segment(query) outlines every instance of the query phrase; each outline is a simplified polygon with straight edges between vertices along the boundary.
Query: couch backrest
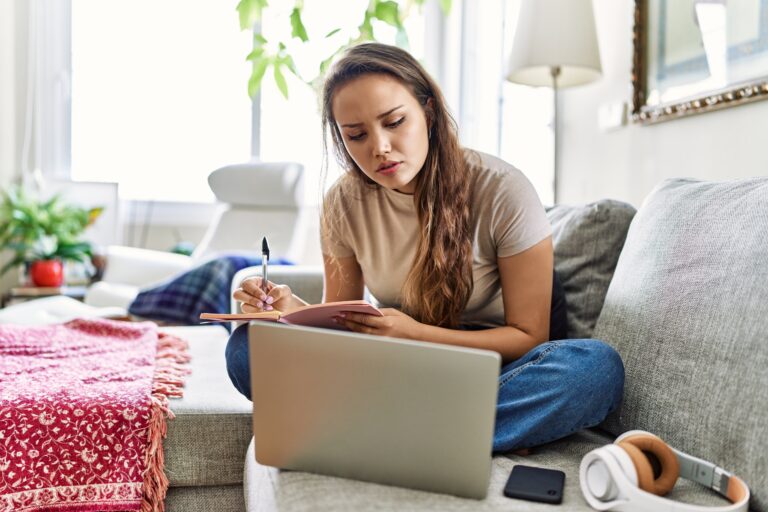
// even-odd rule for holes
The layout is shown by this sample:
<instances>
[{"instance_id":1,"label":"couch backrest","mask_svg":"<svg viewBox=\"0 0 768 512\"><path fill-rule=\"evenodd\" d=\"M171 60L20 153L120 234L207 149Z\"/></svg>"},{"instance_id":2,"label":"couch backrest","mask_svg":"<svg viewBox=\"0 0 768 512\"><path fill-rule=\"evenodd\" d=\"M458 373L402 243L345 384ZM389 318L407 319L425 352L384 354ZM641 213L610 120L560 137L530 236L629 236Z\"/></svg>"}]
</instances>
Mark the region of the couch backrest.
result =
<instances>
[{"instance_id":1,"label":"couch backrest","mask_svg":"<svg viewBox=\"0 0 768 512\"><path fill-rule=\"evenodd\" d=\"M632 223L594 334L614 346L622 356L626 371L624 401L619 410L603 425L615 435L630 429L650 430L678 449L714 463L744 478L753 490L752 508L768 510L768 281L768 177L722 182L705 182L683 179L665 181L648 196Z\"/></svg>"}]
</instances>

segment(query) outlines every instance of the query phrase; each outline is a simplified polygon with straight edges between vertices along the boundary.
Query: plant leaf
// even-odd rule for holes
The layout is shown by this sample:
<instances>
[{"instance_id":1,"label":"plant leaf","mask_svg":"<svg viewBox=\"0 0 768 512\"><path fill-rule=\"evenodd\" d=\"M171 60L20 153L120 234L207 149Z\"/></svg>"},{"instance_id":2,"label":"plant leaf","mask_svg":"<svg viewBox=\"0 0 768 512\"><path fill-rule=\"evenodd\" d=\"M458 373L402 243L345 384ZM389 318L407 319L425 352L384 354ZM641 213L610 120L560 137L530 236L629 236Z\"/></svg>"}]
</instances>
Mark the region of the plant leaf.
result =
<instances>
[{"instance_id":1,"label":"plant leaf","mask_svg":"<svg viewBox=\"0 0 768 512\"><path fill-rule=\"evenodd\" d=\"M240 0L236 8L239 14L240 26L241 30L251 30L255 24L260 21L262 10L268 5L267 0Z\"/></svg>"},{"instance_id":2,"label":"plant leaf","mask_svg":"<svg viewBox=\"0 0 768 512\"><path fill-rule=\"evenodd\" d=\"M301 79L298 70L295 65L294 59L290 55L286 55L280 59L280 62L286 66L297 78Z\"/></svg>"},{"instance_id":3,"label":"plant leaf","mask_svg":"<svg viewBox=\"0 0 768 512\"><path fill-rule=\"evenodd\" d=\"M371 18L372 16L370 12L366 11L362 24L358 27L360 34L359 40L374 40L373 27L371 23Z\"/></svg>"},{"instance_id":4,"label":"plant leaf","mask_svg":"<svg viewBox=\"0 0 768 512\"><path fill-rule=\"evenodd\" d=\"M250 52L245 60L247 61L252 60L257 60L263 55L265 51L263 47L259 47Z\"/></svg>"},{"instance_id":5,"label":"plant leaf","mask_svg":"<svg viewBox=\"0 0 768 512\"><path fill-rule=\"evenodd\" d=\"M400 16L398 4L394 1L390 0L384 1L377 1L374 11L374 16L380 20L394 27L402 27L402 21Z\"/></svg>"},{"instance_id":6,"label":"plant leaf","mask_svg":"<svg viewBox=\"0 0 768 512\"><path fill-rule=\"evenodd\" d=\"M285 77L282 72L280 64L276 63L274 66L274 78L277 86L280 91L286 100L288 98L288 86Z\"/></svg>"},{"instance_id":7,"label":"plant leaf","mask_svg":"<svg viewBox=\"0 0 768 512\"><path fill-rule=\"evenodd\" d=\"M304 25L301 19L301 11L298 7L294 7L290 15L290 20L292 28L291 36L299 38L303 42L308 41L308 36Z\"/></svg>"},{"instance_id":8,"label":"plant leaf","mask_svg":"<svg viewBox=\"0 0 768 512\"><path fill-rule=\"evenodd\" d=\"M95 207L88 210L87 215L88 217L86 226L90 226L100 217L104 210L104 207Z\"/></svg>"},{"instance_id":9,"label":"plant leaf","mask_svg":"<svg viewBox=\"0 0 768 512\"><path fill-rule=\"evenodd\" d=\"M327 38L330 38L341 30L341 28L336 28L328 33L323 37Z\"/></svg>"},{"instance_id":10,"label":"plant leaf","mask_svg":"<svg viewBox=\"0 0 768 512\"><path fill-rule=\"evenodd\" d=\"M253 68L251 76L248 83L248 93L251 98L255 97L261 87L261 83L270 61L269 57L261 56L258 60L253 63Z\"/></svg>"}]
</instances>

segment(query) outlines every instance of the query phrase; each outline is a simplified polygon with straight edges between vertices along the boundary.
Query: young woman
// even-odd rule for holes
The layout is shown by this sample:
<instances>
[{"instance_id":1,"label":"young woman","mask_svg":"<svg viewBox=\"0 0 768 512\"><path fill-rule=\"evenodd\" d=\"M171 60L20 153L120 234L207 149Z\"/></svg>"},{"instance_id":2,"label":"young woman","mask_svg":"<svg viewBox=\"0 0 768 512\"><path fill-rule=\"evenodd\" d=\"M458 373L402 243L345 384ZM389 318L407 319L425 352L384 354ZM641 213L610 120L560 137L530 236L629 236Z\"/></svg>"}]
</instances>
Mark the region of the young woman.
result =
<instances>
[{"instance_id":1,"label":"young woman","mask_svg":"<svg viewBox=\"0 0 768 512\"><path fill-rule=\"evenodd\" d=\"M323 126L331 136L334 154L347 171L325 196L321 232L324 261L324 302L363 299L365 286L383 307L384 317L349 314L336 320L351 331L493 350L501 354L505 365L500 375L494 451L519 449L545 443L601 422L622 398L624 370L617 352L598 340L551 340L565 337L565 313L562 289L553 277L553 251L550 225L535 191L520 171L496 158L460 147L457 132L439 88L415 59L400 48L369 42L351 48L333 67L326 80L323 93ZM261 277L246 279L234 294L245 312L275 309L288 310L306 304L286 286L268 283L268 294L261 292ZM232 334L226 352L229 375L239 391L250 398L246 331L243 325Z\"/></svg>"}]
</instances>

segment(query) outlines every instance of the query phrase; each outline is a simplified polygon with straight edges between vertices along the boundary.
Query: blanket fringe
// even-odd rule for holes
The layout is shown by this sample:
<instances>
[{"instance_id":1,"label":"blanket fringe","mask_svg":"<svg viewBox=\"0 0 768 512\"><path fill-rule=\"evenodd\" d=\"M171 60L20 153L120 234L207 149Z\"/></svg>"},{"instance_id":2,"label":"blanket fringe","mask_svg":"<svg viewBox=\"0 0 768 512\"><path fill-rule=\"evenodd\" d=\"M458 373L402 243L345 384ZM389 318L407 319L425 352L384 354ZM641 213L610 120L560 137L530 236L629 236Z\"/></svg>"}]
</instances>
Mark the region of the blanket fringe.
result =
<instances>
[{"instance_id":1,"label":"blanket fringe","mask_svg":"<svg viewBox=\"0 0 768 512\"><path fill-rule=\"evenodd\" d=\"M141 512L164 512L164 501L169 483L164 471L164 455L162 440L166 437L167 429L166 419L173 419L174 415L168 405L168 397L181 397L183 393L184 377L191 372L185 365L190 361L187 342L174 336L159 332L156 356L156 367L153 381L148 432L148 448L146 453Z\"/></svg>"}]
</instances>

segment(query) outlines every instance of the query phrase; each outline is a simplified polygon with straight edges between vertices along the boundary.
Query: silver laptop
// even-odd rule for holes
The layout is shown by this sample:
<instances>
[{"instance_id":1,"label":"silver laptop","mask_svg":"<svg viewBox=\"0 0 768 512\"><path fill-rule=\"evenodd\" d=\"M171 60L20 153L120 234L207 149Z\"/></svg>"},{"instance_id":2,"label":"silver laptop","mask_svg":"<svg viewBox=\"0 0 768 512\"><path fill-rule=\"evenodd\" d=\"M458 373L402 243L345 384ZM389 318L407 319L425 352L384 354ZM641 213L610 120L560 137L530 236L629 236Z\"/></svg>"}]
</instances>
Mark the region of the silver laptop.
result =
<instances>
[{"instance_id":1,"label":"silver laptop","mask_svg":"<svg viewBox=\"0 0 768 512\"><path fill-rule=\"evenodd\" d=\"M249 341L256 460L261 464L479 499L485 498L489 483L500 358L495 352L336 331L263 322L250 322Z\"/></svg>"}]
</instances>

